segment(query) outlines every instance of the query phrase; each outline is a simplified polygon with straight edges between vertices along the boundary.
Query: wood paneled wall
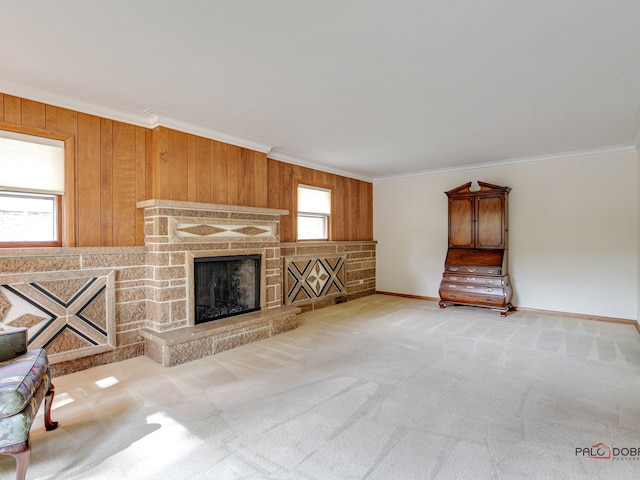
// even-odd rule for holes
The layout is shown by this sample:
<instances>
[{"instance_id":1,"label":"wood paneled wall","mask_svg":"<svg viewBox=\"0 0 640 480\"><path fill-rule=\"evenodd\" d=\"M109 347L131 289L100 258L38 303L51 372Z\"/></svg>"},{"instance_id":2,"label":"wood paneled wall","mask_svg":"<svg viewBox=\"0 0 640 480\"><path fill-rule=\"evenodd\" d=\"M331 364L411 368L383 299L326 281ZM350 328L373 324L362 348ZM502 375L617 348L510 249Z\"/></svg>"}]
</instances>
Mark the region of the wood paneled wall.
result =
<instances>
[{"instance_id":1,"label":"wood paneled wall","mask_svg":"<svg viewBox=\"0 0 640 480\"><path fill-rule=\"evenodd\" d=\"M159 126L151 132L153 159L149 164L150 198L260 207L267 207L267 161L266 154L212 140Z\"/></svg>"},{"instance_id":2,"label":"wood paneled wall","mask_svg":"<svg viewBox=\"0 0 640 480\"><path fill-rule=\"evenodd\" d=\"M8 127L15 126L28 128L22 132L37 135L39 131L49 135L63 134L73 138L73 152L64 151L72 157L70 169L65 171L65 212L73 212L64 221L66 228L63 246L131 246L143 244L143 214L136 206L136 202L147 198L146 185L146 129L115 121L0 93L0 120Z\"/></svg>"},{"instance_id":3,"label":"wood paneled wall","mask_svg":"<svg viewBox=\"0 0 640 480\"><path fill-rule=\"evenodd\" d=\"M293 242L297 241L296 224L294 216L296 209L297 182L328 187L332 190L332 225L331 239L335 241L362 241L373 240L373 187L372 183L362 181L317 170L268 159L269 189L268 202L268 208L289 209L290 215L281 218L281 242Z\"/></svg>"},{"instance_id":4,"label":"wood paneled wall","mask_svg":"<svg viewBox=\"0 0 640 480\"><path fill-rule=\"evenodd\" d=\"M286 209L292 212L281 220L281 241L295 242L295 185L300 181L332 187L332 239L336 241L373 240L372 183L366 182L269 159L263 153L162 127L153 130L0 93L0 128L22 128L25 133L37 134L41 132L69 139L74 151L67 153L71 170L65 173L72 180L65 191L66 219L65 246L131 246L144 244L142 210L136 208L136 202L150 198Z\"/></svg>"}]
</instances>

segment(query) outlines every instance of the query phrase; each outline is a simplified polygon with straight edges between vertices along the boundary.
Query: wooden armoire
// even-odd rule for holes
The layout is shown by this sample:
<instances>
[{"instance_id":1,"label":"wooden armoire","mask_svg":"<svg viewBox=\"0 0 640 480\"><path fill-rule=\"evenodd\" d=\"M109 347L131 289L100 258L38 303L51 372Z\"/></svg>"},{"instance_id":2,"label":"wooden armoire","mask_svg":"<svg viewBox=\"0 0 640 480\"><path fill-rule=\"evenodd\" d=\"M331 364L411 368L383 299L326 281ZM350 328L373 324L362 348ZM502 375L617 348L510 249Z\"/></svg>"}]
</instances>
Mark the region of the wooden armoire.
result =
<instances>
[{"instance_id":1,"label":"wooden armoire","mask_svg":"<svg viewBox=\"0 0 640 480\"><path fill-rule=\"evenodd\" d=\"M508 197L511 188L478 181L479 189L471 191L472 181L444 193L448 196L448 247L443 276L439 291L441 308L456 304L490 308L499 312L503 317L511 309L512 290L508 270Z\"/></svg>"}]
</instances>

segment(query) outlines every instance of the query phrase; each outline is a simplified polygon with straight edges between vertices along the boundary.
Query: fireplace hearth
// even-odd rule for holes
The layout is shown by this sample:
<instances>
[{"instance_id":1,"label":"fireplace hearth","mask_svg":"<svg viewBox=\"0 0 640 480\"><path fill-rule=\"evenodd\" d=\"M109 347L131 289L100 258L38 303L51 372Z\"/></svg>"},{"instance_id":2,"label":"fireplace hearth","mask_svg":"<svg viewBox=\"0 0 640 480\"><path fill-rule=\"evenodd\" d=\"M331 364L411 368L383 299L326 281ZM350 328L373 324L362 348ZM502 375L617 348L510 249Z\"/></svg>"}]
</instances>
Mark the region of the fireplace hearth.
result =
<instances>
[{"instance_id":1,"label":"fireplace hearth","mask_svg":"<svg viewBox=\"0 0 640 480\"><path fill-rule=\"evenodd\" d=\"M194 288L195 312L194 323L199 324L213 321L241 314L260 310L260 277L261 255L244 255L194 258Z\"/></svg>"}]
</instances>

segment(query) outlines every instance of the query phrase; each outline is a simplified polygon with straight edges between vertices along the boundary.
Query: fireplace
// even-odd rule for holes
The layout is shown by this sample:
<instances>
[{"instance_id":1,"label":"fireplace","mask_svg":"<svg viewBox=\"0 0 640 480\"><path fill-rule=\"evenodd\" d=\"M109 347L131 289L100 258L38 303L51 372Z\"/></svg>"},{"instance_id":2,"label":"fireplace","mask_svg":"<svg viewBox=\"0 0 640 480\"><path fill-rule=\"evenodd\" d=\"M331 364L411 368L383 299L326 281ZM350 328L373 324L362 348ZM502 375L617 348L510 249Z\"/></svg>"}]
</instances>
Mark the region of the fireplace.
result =
<instances>
[{"instance_id":1,"label":"fireplace","mask_svg":"<svg viewBox=\"0 0 640 480\"><path fill-rule=\"evenodd\" d=\"M194 298L195 312L194 323L199 324L217 320L241 314L260 310L260 302L261 254L243 255L194 258Z\"/></svg>"}]
</instances>

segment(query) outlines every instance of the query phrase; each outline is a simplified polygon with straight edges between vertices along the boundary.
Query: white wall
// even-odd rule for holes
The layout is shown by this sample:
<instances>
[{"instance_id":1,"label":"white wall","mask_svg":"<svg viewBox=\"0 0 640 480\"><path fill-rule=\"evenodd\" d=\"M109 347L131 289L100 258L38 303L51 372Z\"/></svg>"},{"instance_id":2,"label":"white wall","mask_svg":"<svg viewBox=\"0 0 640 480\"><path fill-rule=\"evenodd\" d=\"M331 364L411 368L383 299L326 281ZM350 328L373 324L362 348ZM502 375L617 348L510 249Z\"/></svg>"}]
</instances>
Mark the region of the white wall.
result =
<instances>
[{"instance_id":1,"label":"white wall","mask_svg":"<svg viewBox=\"0 0 640 480\"><path fill-rule=\"evenodd\" d=\"M509 257L511 278L514 290L513 304L520 307L636 320L638 307L638 221L638 152L629 152L469 170L374 182L374 237L377 241L377 290L437 298L447 246L447 198L444 192L469 181L480 181L513 187L509 199Z\"/></svg>"}]
</instances>

